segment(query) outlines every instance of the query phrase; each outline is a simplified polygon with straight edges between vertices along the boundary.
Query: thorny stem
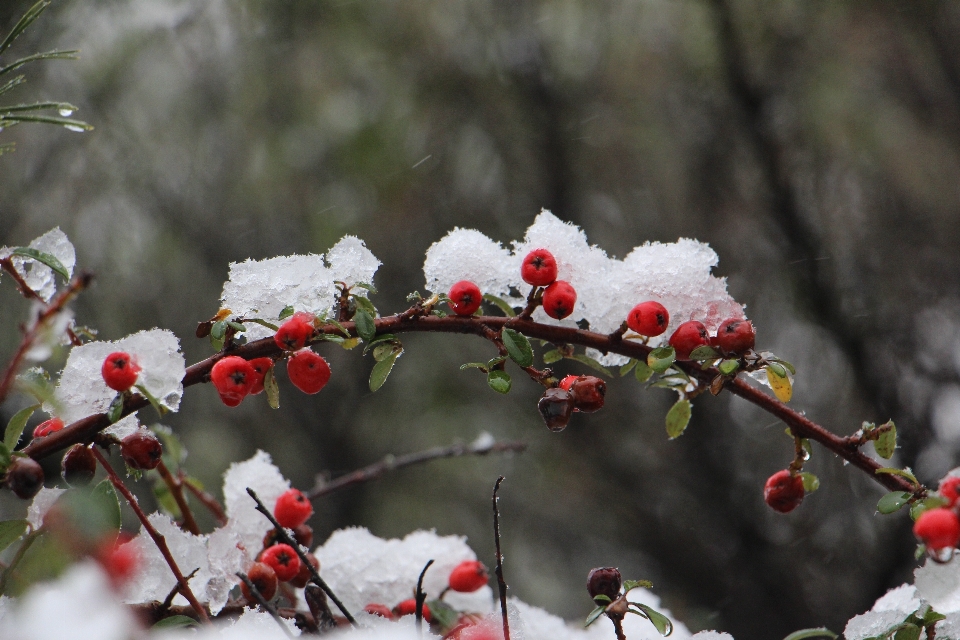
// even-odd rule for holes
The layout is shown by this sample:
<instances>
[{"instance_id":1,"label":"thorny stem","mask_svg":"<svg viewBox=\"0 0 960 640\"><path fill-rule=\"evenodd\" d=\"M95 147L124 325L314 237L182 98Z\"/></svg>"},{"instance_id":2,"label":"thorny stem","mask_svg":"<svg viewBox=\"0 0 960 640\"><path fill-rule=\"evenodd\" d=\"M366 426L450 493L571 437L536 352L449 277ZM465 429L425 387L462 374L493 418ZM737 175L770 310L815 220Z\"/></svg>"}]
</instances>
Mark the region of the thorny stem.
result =
<instances>
[{"instance_id":1,"label":"thorny stem","mask_svg":"<svg viewBox=\"0 0 960 640\"><path fill-rule=\"evenodd\" d=\"M288 638L294 637L282 620L276 608L271 605L263 596L246 574L238 571L235 575L241 579L260 606L269 613L283 630Z\"/></svg>"},{"instance_id":2,"label":"thorny stem","mask_svg":"<svg viewBox=\"0 0 960 640\"><path fill-rule=\"evenodd\" d=\"M509 626L506 596L507 586L503 577L503 558L501 550L501 542L499 524L499 519L498 500L497 493L505 476L499 476L493 489L492 500L494 516L494 524L496 555L496 564L495 573L497 577L499 596L501 608L502 621L504 640L510 640Z\"/></svg>"},{"instance_id":3,"label":"thorny stem","mask_svg":"<svg viewBox=\"0 0 960 640\"><path fill-rule=\"evenodd\" d=\"M209 616L204 608L199 602L193 593L176 562L172 556L164 538L152 525L140 507L136 499L125 485L99 450L95 446L90 448L99 462L106 472L113 485L125 498L144 528L151 537L173 573L180 587L180 592L188 601L201 620L206 623L210 622Z\"/></svg>"},{"instance_id":4,"label":"thorny stem","mask_svg":"<svg viewBox=\"0 0 960 640\"><path fill-rule=\"evenodd\" d=\"M156 468L159 474L167 486L181 512L183 519L182 527L189 532L195 535L200 535L200 529L196 522L183 493L183 486L182 481L172 475L162 459Z\"/></svg>"},{"instance_id":5,"label":"thorny stem","mask_svg":"<svg viewBox=\"0 0 960 640\"><path fill-rule=\"evenodd\" d=\"M212 513L217 520L220 526L226 525L228 520L223 508L219 503L212 495L196 486L189 478L186 478L181 470L178 475L179 481Z\"/></svg>"},{"instance_id":6,"label":"thorny stem","mask_svg":"<svg viewBox=\"0 0 960 640\"><path fill-rule=\"evenodd\" d=\"M602 353L613 353L644 360L652 349L647 345L630 340L612 341L610 336L584 330L538 323L530 320L498 316L440 317L424 315L409 310L400 314L375 319L377 334L420 332L471 334L483 337L486 330L499 331L506 324L530 338L540 339L560 345L571 344L597 349ZM864 472L888 489L919 494L925 491L904 478L890 474L875 474L881 465L861 452L856 443L833 433L737 376L725 383L725 389L766 411L785 423L795 435L817 442ZM108 427L110 423L105 414L94 414L71 424L59 431L28 445L23 452L37 460L80 442L89 442L96 433ZM214 355L189 367L183 379L184 387L209 381L210 368L225 355L236 355L247 359L280 356L281 351L272 338L267 337ZM676 366L700 382L702 386L708 386L719 373L716 368L701 369L698 363L678 362ZM137 393L125 400L122 417L148 405L147 399ZM329 326L316 330L320 333L339 334L339 328ZM351 335L357 335L354 322L347 322L342 325Z\"/></svg>"},{"instance_id":7,"label":"thorny stem","mask_svg":"<svg viewBox=\"0 0 960 640\"><path fill-rule=\"evenodd\" d=\"M422 587L424 577L427 571L434 562L434 559L430 559L424 567L419 576L415 593L415 623L418 634L422 636L422 623L423 615L422 608L426 599L426 595Z\"/></svg>"}]
</instances>

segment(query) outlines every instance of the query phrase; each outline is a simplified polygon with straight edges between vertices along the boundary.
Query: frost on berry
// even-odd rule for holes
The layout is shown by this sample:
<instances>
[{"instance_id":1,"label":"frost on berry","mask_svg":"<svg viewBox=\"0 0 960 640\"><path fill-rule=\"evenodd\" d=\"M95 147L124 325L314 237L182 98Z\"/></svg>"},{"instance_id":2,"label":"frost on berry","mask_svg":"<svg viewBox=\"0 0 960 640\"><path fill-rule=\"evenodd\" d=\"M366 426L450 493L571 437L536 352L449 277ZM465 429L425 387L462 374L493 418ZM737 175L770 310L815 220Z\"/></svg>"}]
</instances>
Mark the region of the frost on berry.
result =
<instances>
[{"instance_id":1,"label":"frost on berry","mask_svg":"<svg viewBox=\"0 0 960 640\"><path fill-rule=\"evenodd\" d=\"M210 381L216 389L222 402L229 407L234 407L240 404L253 387L257 379L257 375L250 363L241 357L235 356L227 356L217 361L210 370Z\"/></svg>"},{"instance_id":2,"label":"frost on berry","mask_svg":"<svg viewBox=\"0 0 960 640\"><path fill-rule=\"evenodd\" d=\"M314 316L303 312L297 312L280 326L277 332L274 336L274 340L279 348L288 351L295 351L303 348L314 332L314 325L313 327Z\"/></svg>"},{"instance_id":3,"label":"frost on berry","mask_svg":"<svg viewBox=\"0 0 960 640\"><path fill-rule=\"evenodd\" d=\"M755 347L755 331L750 320L735 318L726 320L718 327L716 335L712 341L724 355L741 355Z\"/></svg>"},{"instance_id":4,"label":"frost on berry","mask_svg":"<svg viewBox=\"0 0 960 640\"><path fill-rule=\"evenodd\" d=\"M665 332L669 324L669 313L663 305L655 301L647 301L636 305L628 314L626 320L628 327L635 332L643 336L653 337L661 335Z\"/></svg>"},{"instance_id":5,"label":"frost on berry","mask_svg":"<svg viewBox=\"0 0 960 640\"><path fill-rule=\"evenodd\" d=\"M548 250L540 248L532 251L525 256L522 262L521 269L521 277L525 282L534 286L546 286L554 282L557 277L557 264L555 258Z\"/></svg>"},{"instance_id":6,"label":"frost on berry","mask_svg":"<svg viewBox=\"0 0 960 640\"><path fill-rule=\"evenodd\" d=\"M56 276L50 267L31 258L15 255L12 259L13 266L29 287L41 296L48 303L56 291ZM75 249L64 232L56 227L32 241L28 246L41 252L49 254L57 258L66 270L72 276L76 261ZM0 258L9 256L12 248L3 246L0 250Z\"/></svg>"},{"instance_id":7,"label":"frost on berry","mask_svg":"<svg viewBox=\"0 0 960 640\"><path fill-rule=\"evenodd\" d=\"M143 429L127 436L121 441L120 451L125 463L132 469L143 470L155 469L161 461L163 450L159 439L150 431Z\"/></svg>"}]
</instances>

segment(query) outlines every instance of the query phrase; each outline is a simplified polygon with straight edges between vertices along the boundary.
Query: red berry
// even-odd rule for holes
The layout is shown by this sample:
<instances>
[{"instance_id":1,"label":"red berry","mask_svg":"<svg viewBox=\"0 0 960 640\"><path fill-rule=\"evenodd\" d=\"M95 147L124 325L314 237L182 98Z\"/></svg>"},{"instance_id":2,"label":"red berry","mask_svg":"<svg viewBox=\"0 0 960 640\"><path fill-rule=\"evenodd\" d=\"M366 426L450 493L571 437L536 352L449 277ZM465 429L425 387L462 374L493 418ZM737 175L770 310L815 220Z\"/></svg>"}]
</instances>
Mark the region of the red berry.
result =
<instances>
[{"instance_id":1,"label":"red berry","mask_svg":"<svg viewBox=\"0 0 960 640\"><path fill-rule=\"evenodd\" d=\"M141 368L129 354L125 352L115 352L108 355L104 361L101 370L103 379L108 387L117 391L125 391L134 385L136 381Z\"/></svg>"},{"instance_id":2,"label":"red berry","mask_svg":"<svg viewBox=\"0 0 960 640\"><path fill-rule=\"evenodd\" d=\"M960 540L960 520L953 510L946 508L935 508L923 512L915 523L913 529L915 536L919 539L931 550L938 551L942 549L955 547Z\"/></svg>"},{"instance_id":3,"label":"red berry","mask_svg":"<svg viewBox=\"0 0 960 640\"><path fill-rule=\"evenodd\" d=\"M453 591L462 592L474 592L486 585L488 581L488 573L486 568L480 561L474 560L468 560L460 563L452 570L448 579L449 586Z\"/></svg>"},{"instance_id":4,"label":"red berry","mask_svg":"<svg viewBox=\"0 0 960 640\"><path fill-rule=\"evenodd\" d=\"M704 325L700 321L691 320L681 324L672 335L669 340L669 344L674 348L677 360L688 360L692 351L699 347L710 344L710 338Z\"/></svg>"},{"instance_id":5,"label":"red berry","mask_svg":"<svg viewBox=\"0 0 960 640\"><path fill-rule=\"evenodd\" d=\"M521 268L521 277L527 283L536 286L546 286L554 282L557 277L557 264L553 255L546 249L541 248L530 252L523 260Z\"/></svg>"},{"instance_id":6,"label":"red berry","mask_svg":"<svg viewBox=\"0 0 960 640\"><path fill-rule=\"evenodd\" d=\"M574 408L573 395L567 390L559 388L551 388L546 390L538 403L538 409L546 425L551 431L558 432L563 430L567 425Z\"/></svg>"},{"instance_id":7,"label":"red berry","mask_svg":"<svg viewBox=\"0 0 960 640\"><path fill-rule=\"evenodd\" d=\"M755 331L750 320L731 318L724 321L719 327L714 341L716 345L723 354L730 355L741 355L754 348L755 342Z\"/></svg>"},{"instance_id":8,"label":"red berry","mask_svg":"<svg viewBox=\"0 0 960 640\"><path fill-rule=\"evenodd\" d=\"M67 483L74 486L86 485L90 483L95 475L97 464L96 459L89 447L81 444L77 444L68 449L62 460L62 476Z\"/></svg>"},{"instance_id":9,"label":"red berry","mask_svg":"<svg viewBox=\"0 0 960 640\"><path fill-rule=\"evenodd\" d=\"M575 289L566 281L558 280L549 285L543 292L542 302L545 313L549 316L556 319L562 319L567 317L573 312L577 297Z\"/></svg>"},{"instance_id":10,"label":"red berry","mask_svg":"<svg viewBox=\"0 0 960 640\"><path fill-rule=\"evenodd\" d=\"M502 640L503 636L502 628L499 628L494 624L487 620L483 620L478 622L466 622L460 624L450 631L446 637L449 640Z\"/></svg>"},{"instance_id":11,"label":"red berry","mask_svg":"<svg viewBox=\"0 0 960 640\"><path fill-rule=\"evenodd\" d=\"M592 599L600 595L607 596L611 601L616 599L619 595L622 584L622 578L618 569L613 567L593 568L588 574L587 589Z\"/></svg>"},{"instance_id":12,"label":"red berry","mask_svg":"<svg viewBox=\"0 0 960 640\"><path fill-rule=\"evenodd\" d=\"M393 612L395 616L400 617L406 615L410 615L416 613L416 602L414 598L410 598L401 602L395 606ZM423 617L428 623L432 621L432 617L429 607L424 603L421 608L421 612Z\"/></svg>"},{"instance_id":13,"label":"red berry","mask_svg":"<svg viewBox=\"0 0 960 640\"><path fill-rule=\"evenodd\" d=\"M158 438L148 431L140 430L129 435L122 439L120 452L126 464L133 469L148 470L156 468L160 463L162 456L162 446Z\"/></svg>"},{"instance_id":14,"label":"red berry","mask_svg":"<svg viewBox=\"0 0 960 640\"><path fill-rule=\"evenodd\" d=\"M260 561L269 566L275 571L277 578L280 582L286 582L296 577L300 570L301 566L301 561L295 550L287 544L281 543L272 546L263 551L260 557Z\"/></svg>"},{"instance_id":15,"label":"red berry","mask_svg":"<svg viewBox=\"0 0 960 640\"><path fill-rule=\"evenodd\" d=\"M629 328L640 335L651 337L658 336L665 332L669 323L669 314L663 305L654 301L647 301L636 305L628 314L626 322Z\"/></svg>"},{"instance_id":16,"label":"red berry","mask_svg":"<svg viewBox=\"0 0 960 640\"><path fill-rule=\"evenodd\" d=\"M247 360L237 356L228 356L219 360L213 365L210 375L212 383L217 390L222 402L229 407L236 407L250 391L256 378L256 372Z\"/></svg>"},{"instance_id":17,"label":"red berry","mask_svg":"<svg viewBox=\"0 0 960 640\"><path fill-rule=\"evenodd\" d=\"M41 423L34 429L33 436L35 438L43 437L51 434L64 428L64 424L62 420L58 418L53 418Z\"/></svg>"},{"instance_id":18,"label":"red berry","mask_svg":"<svg viewBox=\"0 0 960 640\"><path fill-rule=\"evenodd\" d=\"M306 496L299 489L291 488L284 493L277 499L274 509L274 516L280 525L286 528L293 529L305 523L308 518L313 514L313 509L312 505Z\"/></svg>"},{"instance_id":19,"label":"red berry","mask_svg":"<svg viewBox=\"0 0 960 640\"><path fill-rule=\"evenodd\" d=\"M34 460L28 457L14 456L7 469L5 481L15 495L23 499L33 498L43 486L44 476L41 466Z\"/></svg>"},{"instance_id":20,"label":"red berry","mask_svg":"<svg viewBox=\"0 0 960 640\"><path fill-rule=\"evenodd\" d=\"M478 286L470 281L465 280L455 283L451 288L448 295L450 299L450 306L457 315L464 316L468 316L472 315L479 309L482 302L482 294Z\"/></svg>"},{"instance_id":21,"label":"red berry","mask_svg":"<svg viewBox=\"0 0 960 640\"><path fill-rule=\"evenodd\" d=\"M560 389L567 390L569 391L575 381L577 380L578 376L572 375L567 375L560 381L559 386Z\"/></svg>"},{"instance_id":22,"label":"red berry","mask_svg":"<svg viewBox=\"0 0 960 640\"><path fill-rule=\"evenodd\" d=\"M769 477L765 484L764 491L764 500L774 510L781 513L788 513L800 505L804 497L804 490L802 478L799 474L794 475L788 470L781 470Z\"/></svg>"},{"instance_id":23,"label":"red berry","mask_svg":"<svg viewBox=\"0 0 960 640\"><path fill-rule=\"evenodd\" d=\"M276 594L278 583L278 578L273 568L261 562L255 562L247 572L247 577L264 599L268 601L272 599ZM241 581L241 590L243 595L251 606L255 606L257 602L245 583Z\"/></svg>"},{"instance_id":24,"label":"red berry","mask_svg":"<svg viewBox=\"0 0 960 640\"><path fill-rule=\"evenodd\" d=\"M273 365L273 359L264 357L253 359L248 361L254 371L253 383L249 392L250 395L257 395L264 391L264 379L267 372Z\"/></svg>"},{"instance_id":25,"label":"red berry","mask_svg":"<svg viewBox=\"0 0 960 640\"><path fill-rule=\"evenodd\" d=\"M302 562L301 561L299 572L294 578L290 580L290 584L296 588L304 588L312 578L312 574L308 565ZM319 573L320 565L319 561L312 553L305 553L309 563Z\"/></svg>"},{"instance_id":26,"label":"red berry","mask_svg":"<svg viewBox=\"0 0 960 640\"><path fill-rule=\"evenodd\" d=\"M296 351L303 348L312 336L314 331L313 323L314 319L312 315L302 312L297 312L279 327L274 337L276 344L282 349L290 351Z\"/></svg>"},{"instance_id":27,"label":"red berry","mask_svg":"<svg viewBox=\"0 0 960 640\"><path fill-rule=\"evenodd\" d=\"M331 376L331 370L326 360L310 349L303 349L290 356L287 361L287 371L290 381L299 389L305 393L310 394L318 393L327 383Z\"/></svg>"},{"instance_id":28,"label":"red berry","mask_svg":"<svg viewBox=\"0 0 960 640\"><path fill-rule=\"evenodd\" d=\"M370 614L379 616L388 619L393 619L393 613L386 605L378 603L370 603L364 607L364 611Z\"/></svg>"},{"instance_id":29,"label":"red berry","mask_svg":"<svg viewBox=\"0 0 960 640\"><path fill-rule=\"evenodd\" d=\"M960 498L960 476L948 476L943 479L940 482L938 491L941 496L949 501L948 506L954 506Z\"/></svg>"},{"instance_id":30,"label":"red berry","mask_svg":"<svg viewBox=\"0 0 960 640\"><path fill-rule=\"evenodd\" d=\"M101 565L115 588L120 588L137 575L140 564L140 557L136 547L125 540L110 540L100 545L94 555Z\"/></svg>"},{"instance_id":31,"label":"red berry","mask_svg":"<svg viewBox=\"0 0 960 640\"><path fill-rule=\"evenodd\" d=\"M584 375L577 378L572 384L570 388L570 392L573 398L575 410L589 413L597 411L603 407L606 388L606 383L601 379L597 377Z\"/></svg>"}]
</instances>

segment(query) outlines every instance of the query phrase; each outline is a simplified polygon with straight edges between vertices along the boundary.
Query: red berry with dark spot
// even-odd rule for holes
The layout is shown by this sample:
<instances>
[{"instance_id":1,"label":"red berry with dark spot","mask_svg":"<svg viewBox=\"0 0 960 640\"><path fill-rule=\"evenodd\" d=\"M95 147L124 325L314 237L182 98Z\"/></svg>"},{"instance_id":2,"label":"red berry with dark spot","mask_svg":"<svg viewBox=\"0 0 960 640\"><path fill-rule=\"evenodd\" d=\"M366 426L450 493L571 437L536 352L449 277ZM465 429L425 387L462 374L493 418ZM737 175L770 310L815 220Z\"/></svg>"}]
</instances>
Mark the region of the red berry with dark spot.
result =
<instances>
[{"instance_id":1,"label":"red berry with dark spot","mask_svg":"<svg viewBox=\"0 0 960 640\"><path fill-rule=\"evenodd\" d=\"M28 457L14 456L7 469L5 481L14 494L23 499L33 498L43 486L44 476L41 466L34 460Z\"/></svg>"},{"instance_id":2,"label":"red berry with dark spot","mask_svg":"<svg viewBox=\"0 0 960 640\"><path fill-rule=\"evenodd\" d=\"M314 333L313 316L304 312L298 312L281 325L274 336L275 342L280 348L289 351L296 351L303 348L307 343Z\"/></svg>"},{"instance_id":3,"label":"red berry with dark spot","mask_svg":"<svg viewBox=\"0 0 960 640\"><path fill-rule=\"evenodd\" d=\"M546 288L543 293L542 302L545 313L549 316L556 319L562 319L567 317L572 314L576 303L577 297L576 291L569 282L557 280Z\"/></svg>"},{"instance_id":4,"label":"red berry with dark spot","mask_svg":"<svg viewBox=\"0 0 960 640\"><path fill-rule=\"evenodd\" d=\"M588 574L587 587L588 592L592 599L602 595L608 597L611 601L616 599L619 595L622 584L622 577L618 569L613 567L593 568Z\"/></svg>"},{"instance_id":5,"label":"red berry with dark spot","mask_svg":"<svg viewBox=\"0 0 960 640\"><path fill-rule=\"evenodd\" d=\"M573 395L567 390L559 388L551 388L546 390L538 403L538 409L546 425L551 431L558 432L563 430L567 425L574 410L574 402Z\"/></svg>"},{"instance_id":6,"label":"red berry with dark spot","mask_svg":"<svg viewBox=\"0 0 960 640\"><path fill-rule=\"evenodd\" d=\"M322 390L331 377L331 370L326 360L310 349L303 349L290 356L287 361L287 371L289 379L298 389L307 394L314 394Z\"/></svg>"},{"instance_id":7,"label":"red berry with dark spot","mask_svg":"<svg viewBox=\"0 0 960 640\"><path fill-rule=\"evenodd\" d=\"M296 577L290 580L290 584L296 588L304 588L313 576L308 565L301 561L300 565L300 569ZM306 553L305 555L310 565L319 573L320 565L319 561L312 553Z\"/></svg>"},{"instance_id":8,"label":"red berry with dark spot","mask_svg":"<svg viewBox=\"0 0 960 640\"><path fill-rule=\"evenodd\" d=\"M64 424L62 420L55 417L41 423L34 428L33 437L36 438L43 437L51 434L64 428Z\"/></svg>"},{"instance_id":9,"label":"red berry with dark spot","mask_svg":"<svg viewBox=\"0 0 960 640\"><path fill-rule=\"evenodd\" d=\"M960 540L960 520L951 508L935 508L923 512L915 523L913 529L915 536L925 544L930 550L937 551L942 549L955 547Z\"/></svg>"},{"instance_id":10,"label":"red berry with dark spot","mask_svg":"<svg viewBox=\"0 0 960 640\"><path fill-rule=\"evenodd\" d=\"M710 345L710 337L704 325L700 321L691 320L680 325L672 335L669 340L669 344L674 348L677 360L689 360L690 353L700 346Z\"/></svg>"},{"instance_id":11,"label":"red berry with dark spot","mask_svg":"<svg viewBox=\"0 0 960 640\"><path fill-rule=\"evenodd\" d=\"M248 361L254 372L253 383L249 392L250 395L257 395L264 391L264 379L267 372L273 365L273 359L264 357L253 359Z\"/></svg>"},{"instance_id":12,"label":"red berry with dark spot","mask_svg":"<svg viewBox=\"0 0 960 640\"><path fill-rule=\"evenodd\" d=\"M476 591L484 586L488 584L488 573L486 568L480 561L474 560L460 562L451 572L448 579L449 586L453 591L462 592L472 592Z\"/></svg>"},{"instance_id":13,"label":"red berry with dark spot","mask_svg":"<svg viewBox=\"0 0 960 640\"><path fill-rule=\"evenodd\" d=\"M125 391L135 384L141 368L127 352L115 352L108 355L104 361L101 370L103 379L108 387L117 391Z\"/></svg>"},{"instance_id":14,"label":"red berry with dark spot","mask_svg":"<svg viewBox=\"0 0 960 640\"><path fill-rule=\"evenodd\" d=\"M788 470L781 470L769 477L765 484L764 491L764 500L774 510L781 513L789 513L802 503L804 496L804 490L802 478L799 474L793 474Z\"/></svg>"},{"instance_id":15,"label":"red berry with dark spot","mask_svg":"<svg viewBox=\"0 0 960 640\"><path fill-rule=\"evenodd\" d=\"M87 485L93 480L97 466L96 458L88 446L80 444L76 444L67 451L62 460L62 476L67 483L73 486Z\"/></svg>"},{"instance_id":16,"label":"red berry with dark spot","mask_svg":"<svg viewBox=\"0 0 960 640\"><path fill-rule=\"evenodd\" d=\"M658 336L665 332L669 323L669 314L663 305L654 301L646 301L635 306L628 314L626 322L629 328L640 335L651 337Z\"/></svg>"},{"instance_id":17,"label":"red berry with dark spot","mask_svg":"<svg viewBox=\"0 0 960 640\"><path fill-rule=\"evenodd\" d=\"M949 502L947 506L955 506L960 498L960 476L948 476L940 481L938 492L939 492L940 496L948 500Z\"/></svg>"},{"instance_id":18,"label":"red berry with dark spot","mask_svg":"<svg viewBox=\"0 0 960 640\"><path fill-rule=\"evenodd\" d=\"M416 602L414 598L410 598L397 604L393 611L394 615L398 617L401 617L405 615L413 615L416 611ZM421 608L422 618L429 623L432 619L431 613L429 607L424 603Z\"/></svg>"},{"instance_id":19,"label":"red berry with dark spot","mask_svg":"<svg viewBox=\"0 0 960 640\"><path fill-rule=\"evenodd\" d=\"M464 316L471 316L479 309L482 302L482 294L478 286L470 281L464 280L456 283L452 286L448 294L450 301L450 306L457 315Z\"/></svg>"},{"instance_id":20,"label":"red berry with dark spot","mask_svg":"<svg viewBox=\"0 0 960 640\"><path fill-rule=\"evenodd\" d=\"M158 466L162 457L162 445L158 438L148 431L140 430L129 435L121 440L121 455L128 466L138 470L151 470Z\"/></svg>"},{"instance_id":21,"label":"red berry with dark spot","mask_svg":"<svg viewBox=\"0 0 960 640\"><path fill-rule=\"evenodd\" d=\"M745 319L732 318L724 321L719 327L714 342L721 352L726 355L741 355L754 348L755 342L755 331L750 321Z\"/></svg>"},{"instance_id":22,"label":"red berry with dark spot","mask_svg":"<svg viewBox=\"0 0 960 640\"><path fill-rule=\"evenodd\" d=\"M393 619L393 613L386 605L378 603L370 603L364 607L364 611L370 614L379 616L388 619Z\"/></svg>"},{"instance_id":23,"label":"red berry with dark spot","mask_svg":"<svg viewBox=\"0 0 960 640\"><path fill-rule=\"evenodd\" d=\"M219 360L213 365L210 375L212 383L217 390L221 400L226 406L233 407L238 406L250 391L256 378L256 373L248 361L238 356L228 356Z\"/></svg>"},{"instance_id":24,"label":"red berry with dark spot","mask_svg":"<svg viewBox=\"0 0 960 640\"><path fill-rule=\"evenodd\" d=\"M572 384L570 388L570 392L573 398L575 409L580 411L589 413L597 411L603 407L606 388L606 383L601 379L597 377L584 375L577 378Z\"/></svg>"},{"instance_id":25,"label":"red berry with dark spot","mask_svg":"<svg viewBox=\"0 0 960 640\"><path fill-rule=\"evenodd\" d=\"M293 529L305 523L313 513L313 509L312 505L306 496L299 489L291 488L284 493L277 499L274 509L274 516L280 525L286 528Z\"/></svg>"},{"instance_id":26,"label":"red berry with dark spot","mask_svg":"<svg viewBox=\"0 0 960 640\"><path fill-rule=\"evenodd\" d=\"M274 569L262 562L256 562L250 568L247 573L247 577L256 589L266 601L271 600L276 594L278 583L278 579ZM257 601L244 582L241 582L241 590L243 595L251 606L257 606Z\"/></svg>"},{"instance_id":27,"label":"red berry with dark spot","mask_svg":"<svg viewBox=\"0 0 960 640\"><path fill-rule=\"evenodd\" d=\"M552 283L556 280L558 271L556 261L553 255L546 249L541 248L530 252L523 260L521 268L521 277L525 282L534 286L546 286Z\"/></svg>"},{"instance_id":28,"label":"red berry with dark spot","mask_svg":"<svg viewBox=\"0 0 960 640\"><path fill-rule=\"evenodd\" d=\"M287 544L282 543L271 546L262 552L259 560L273 569L276 574L277 578L280 582L286 582L296 577L300 570L301 566L301 561L295 550Z\"/></svg>"}]
</instances>

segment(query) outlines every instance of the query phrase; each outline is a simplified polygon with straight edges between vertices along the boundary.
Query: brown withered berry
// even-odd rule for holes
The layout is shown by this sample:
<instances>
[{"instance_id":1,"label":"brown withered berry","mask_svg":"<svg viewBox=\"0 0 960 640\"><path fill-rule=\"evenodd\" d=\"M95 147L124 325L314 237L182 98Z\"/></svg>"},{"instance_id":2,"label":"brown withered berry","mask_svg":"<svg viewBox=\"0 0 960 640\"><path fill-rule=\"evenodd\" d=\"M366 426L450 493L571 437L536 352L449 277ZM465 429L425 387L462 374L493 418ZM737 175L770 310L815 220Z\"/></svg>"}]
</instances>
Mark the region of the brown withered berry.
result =
<instances>
[{"instance_id":1,"label":"brown withered berry","mask_svg":"<svg viewBox=\"0 0 960 640\"><path fill-rule=\"evenodd\" d=\"M588 413L597 411L603 407L606 388L606 383L601 379L595 376L590 376L584 375L577 378L570 387L570 391L573 397L575 408L582 412Z\"/></svg>"},{"instance_id":2,"label":"brown withered berry","mask_svg":"<svg viewBox=\"0 0 960 640\"><path fill-rule=\"evenodd\" d=\"M558 432L563 430L567 425L574 408L574 400L571 392L560 388L551 388L546 390L538 403L538 409L547 427L552 431Z\"/></svg>"},{"instance_id":3,"label":"brown withered berry","mask_svg":"<svg viewBox=\"0 0 960 640\"><path fill-rule=\"evenodd\" d=\"M592 599L602 595L614 600L618 597L622 584L622 578L618 569L613 567L593 568L588 574L587 589Z\"/></svg>"},{"instance_id":4,"label":"brown withered berry","mask_svg":"<svg viewBox=\"0 0 960 640\"><path fill-rule=\"evenodd\" d=\"M39 463L28 457L15 456L7 469L5 481L14 494L23 499L33 498L43 486L44 480L44 473Z\"/></svg>"},{"instance_id":5,"label":"brown withered berry","mask_svg":"<svg viewBox=\"0 0 960 640\"><path fill-rule=\"evenodd\" d=\"M62 460L62 476L67 483L73 486L87 485L93 480L97 466L96 458L88 446L76 444L67 451Z\"/></svg>"},{"instance_id":6,"label":"brown withered berry","mask_svg":"<svg viewBox=\"0 0 960 640\"><path fill-rule=\"evenodd\" d=\"M141 430L127 436L121 440L121 454L126 464L133 469L142 470L150 470L155 468L159 465L162 455L162 445L157 437L145 430Z\"/></svg>"},{"instance_id":7,"label":"brown withered berry","mask_svg":"<svg viewBox=\"0 0 960 640\"><path fill-rule=\"evenodd\" d=\"M255 562L250 568L247 573L247 577L266 602L270 600L276 595L278 584L278 579L274 570L266 564L259 562ZM241 582L241 590L243 595L251 606L256 606L258 602L248 588L245 582Z\"/></svg>"}]
</instances>

